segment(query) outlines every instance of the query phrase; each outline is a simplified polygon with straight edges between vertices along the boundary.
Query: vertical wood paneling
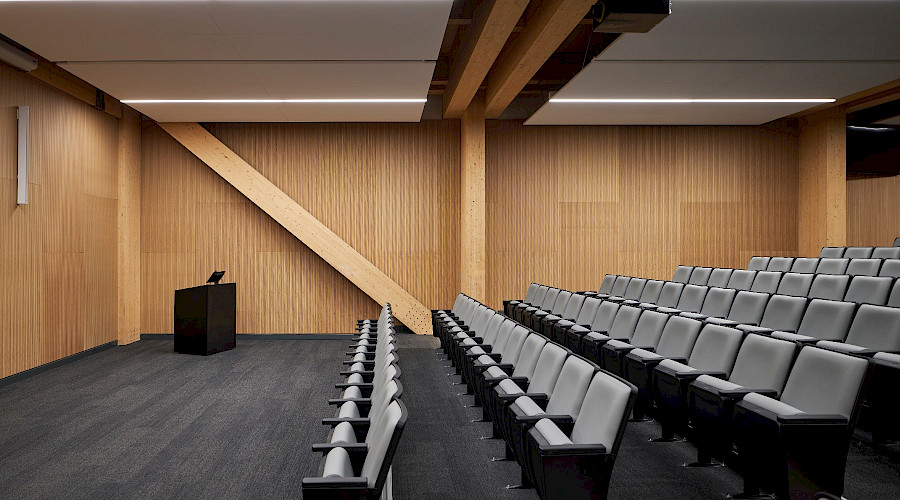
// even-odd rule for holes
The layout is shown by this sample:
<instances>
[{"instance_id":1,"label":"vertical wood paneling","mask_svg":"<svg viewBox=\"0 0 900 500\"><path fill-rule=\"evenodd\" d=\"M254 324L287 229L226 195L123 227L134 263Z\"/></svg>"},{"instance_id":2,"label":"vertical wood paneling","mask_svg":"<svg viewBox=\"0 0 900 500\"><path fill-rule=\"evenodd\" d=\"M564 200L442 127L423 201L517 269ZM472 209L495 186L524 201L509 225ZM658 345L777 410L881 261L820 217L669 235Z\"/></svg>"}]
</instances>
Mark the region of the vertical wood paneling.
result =
<instances>
[{"instance_id":1,"label":"vertical wood paneling","mask_svg":"<svg viewBox=\"0 0 900 500\"><path fill-rule=\"evenodd\" d=\"M891 246L896 237L900 236L900 176L885 177L849 180L847 184L847 202L848 206L847 223L847 244L853 246Z\"/></svg>"},{"instance_id":2,"label":"vertical wood paneling","mask_svg":"<svg viewBox=\"0 0 900 500\"><path fill-rule=\"evenodd\" d=\"M141 173L141 115L127 106L123 106L123 115L118 124L118 148L117 153L118 181L116 186L118 198L118 233L119 245L117 259L118 264L117 315L118 343L123 345L137 341L140 337L140 307L141 281L140 262L141 220L141 191L140 187Z\"/></svg>"},{"instance_id":3,"label":"vertical wood paneling","mask_svg":"<svg viewBox=\"0 0 900 500\"><path fill-rule=\"evenodd\" d=\"M842 108L834 108L806 117L800 128L799 151L799 251L802 256L817 257L823 246L845 246L847 238L846 119Z\"/></svg>"},{"instance_id":4,"label":"vertical wood paneling","mask_svg":"<svg viewBox=\"0 0 900 500\"><path fill-rule=\"evenodd\" d=\"M116 162L117 124L115 119L51 88L26 75L0 66L0 149L0 284L0 377L4 377L116 339L117 221ZM29 204L21 207L15 204L16 154L15 132L15 111L17 105L31 106L29 186Z\"/></svg>"},{"instance_id":5,"label":"vertical wood paneling","mask_svg":"<svg viewBox=\"0 0 900 500\"><path fill-rule=\"evenodd\" d=\"M547 282L575 290L596 289L606 272L668 279L677 264L742 267L753 254L795 255L797 251L797 135L790 126L749 127L525 127L517 122L489 122L487 138L488 262L488 300L495 307L505 298L519 297L530 281Z\"/></svg>"},{"instance_id":6,"label":"vertical wood paneling","mask_svg":"<svg viewBox=\"0 0 900 500\"><path fill-rule=\"evenodd\" d=\"M485 139L484 97L478 94L464 112L461 121L461 150L460 181L461 205L459 238L460 244L460 291L480 301L485 300L486 233Z\"/></svg>"}]
</instances>

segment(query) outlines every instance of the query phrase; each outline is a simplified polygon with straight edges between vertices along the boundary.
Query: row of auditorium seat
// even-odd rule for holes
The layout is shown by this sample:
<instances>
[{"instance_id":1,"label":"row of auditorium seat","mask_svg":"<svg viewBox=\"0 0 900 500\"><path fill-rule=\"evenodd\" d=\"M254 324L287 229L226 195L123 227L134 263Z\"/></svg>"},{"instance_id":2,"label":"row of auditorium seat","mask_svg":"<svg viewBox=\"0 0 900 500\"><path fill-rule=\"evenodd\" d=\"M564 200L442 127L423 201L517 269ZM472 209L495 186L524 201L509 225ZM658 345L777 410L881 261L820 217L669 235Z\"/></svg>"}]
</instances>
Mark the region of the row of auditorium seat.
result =
<instances>
[{"instance_id":1,"label":"row of auditorium seat","mask_svg":"<svg viewBox=\"0 0 900 500\"><path fill-rule=\"evenodd\" d=\"M848 301L896 307L900 306L900 279L889 277L791 273L772 271L757 271L679 266L667 289L664 281L613 275L606 275L597 292L583 292L587 295L611 296L642 302L659 300L672 299L677 300L683 288L677 285L710 287L812 298Z\"/></svg>"},{"instance_id":2,"label":"row of auditorium seat","mask_svg":"<svg viewBox=\"0 0 900 500\"><path fill-rule=\"evenodd\" d=\"M820 257L837 258L881 258L896 259L900 258L900 245L896 245L891 247L823 247L820 253Z\"/></svg>"},{"instance_id":3,"label":"row of auditorium seat","mask_svg":"<svg viewBox=\"0 0 900 500\"><path fill-rule=\"evenodd\" d=\"M606 498L612 470L636 394L636 388L619 377L602 370L595 364L513 321L464 294L460 294L451 311L435 311L433 318L434 333L483 412L484 419L493 423L494 437L504 437L508 459L515 459L522 468L522 487L534 487L542 499L571 499Z\"/></svg>"},{"instance_id":4,"label":"row of auditorium seat","mask_svg":"<svg viewBox=\"0 0 900 500\"><path fill-rule=\"evenodd\" d=\"M881 276L900 277L900 259L870 258L817 258L769 257L755 256L750 259L747 269L753 271L773 271L818 274L833 274L838 275L842 274L872 276ZM900 247L891 247L899 250Z\"/></svg>"},{"instance_id":5,"label":"row of auditorium seat","mask_svg":"<svg viewBox=\"0 0 900 500\"><path fill-rule=\"evenodd\" d=\"M341 398L329 399L329 404L338 407L333 417L323 419L322 424L331 427L324 443L313 445L313 451L324 454L317 476L304 478L302 482L303 497L308 500L325 499L378 499L389 500L393 498L392 474L392 461L408 416L406 408L401 400L402 389L394 336L395 330L390 305L386 303L378 320L361 320L348 354L352 358L342 363L349 368L339 373L347 379L334 386L341 390Z\"/></svg>"},{"instance_id":6,"label":"row of auditorium seat","mask_svg":"<svg viewBox=\"0 0 900 500\"><path fill-rule=\"evenodd\" d=\"M840 349L852 353L835 352L835 342L779 338L779 333L729 321L721 321L648 304L627 305L597 297L580 298L570 292L558 291L550 309L576 320L567 321L525 301L506 302L505 313L557 340L566 325L565 337L570 348L638 387L635 416L650 412L663 426L662 440L671 440L676 432L687 436L698 445L698 465L709 465L713 456L732 464L745 477L745 492L751 494L762 488L784 498L809 497L821 489L839 495L843 489L843 474L850 435L860 406L863 382L871 362L862 355L873 356L871 372L884 371L869 399L878 415L895 415L897 405L894 388L900 368L896 354L859 349ZM808 333L819 333L819 326L830 327L836 313L848 328L847 340L889 337L895 349L900 349L900 309L829 301L807 299L742 291L745 297L780 303L778 316L792 316L797 324L808 323ZM585 309L598 311L589 325L581 314ZM528 287L533 301L540 293L538 284ZM732 307L759 306L756 299ZM574 300L578 307L566 308Z\"/></svg>"}]
</instances>

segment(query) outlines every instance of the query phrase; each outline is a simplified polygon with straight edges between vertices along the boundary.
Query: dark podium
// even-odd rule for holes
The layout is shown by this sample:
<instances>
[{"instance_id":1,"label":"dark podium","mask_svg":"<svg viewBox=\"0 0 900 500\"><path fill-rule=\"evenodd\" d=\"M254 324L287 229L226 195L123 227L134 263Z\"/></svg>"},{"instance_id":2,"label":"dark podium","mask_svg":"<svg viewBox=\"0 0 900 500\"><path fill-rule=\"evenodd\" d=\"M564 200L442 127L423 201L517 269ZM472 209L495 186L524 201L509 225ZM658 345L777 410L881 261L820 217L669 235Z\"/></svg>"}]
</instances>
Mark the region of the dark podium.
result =
<instances>
[{"instance_id":1,"label":"dark podium","mask_svg":"<svg viewBox=\"0 0 900 500\"><path fill-rule=\"evenodd\" d=\"M182 353L208 355L235 348L236 342L236 283L219 284L199 286L175 291L174 351Z\"/></svg>"}]
</instances>

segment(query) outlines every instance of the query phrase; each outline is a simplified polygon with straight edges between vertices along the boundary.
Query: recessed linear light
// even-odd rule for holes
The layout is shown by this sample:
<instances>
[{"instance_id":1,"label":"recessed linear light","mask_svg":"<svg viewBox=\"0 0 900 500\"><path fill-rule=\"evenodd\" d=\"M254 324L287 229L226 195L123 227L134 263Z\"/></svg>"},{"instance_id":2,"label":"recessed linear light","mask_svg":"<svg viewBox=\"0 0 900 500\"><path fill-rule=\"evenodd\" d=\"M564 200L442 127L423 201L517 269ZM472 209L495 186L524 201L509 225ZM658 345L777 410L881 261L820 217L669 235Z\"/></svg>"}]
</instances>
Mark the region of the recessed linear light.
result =
<instances>
[{"instance_id":1,"label":"recessed linear light","mask_svg":"<svg viewBox=\"0 0 900 500\"><path fill-rule=\"evenodd\" d=\"M425 103L428 99L134 99L120 101L126 104L204 104L208 103L213 104L231 103L262 104L285 103L292 104L296 103L303 104L323 104L358 103L362 104L369 103L376 104L399 103Z\"/></svg>"},{"instance_id":2,"label":"recessed linear light","mask_svg":"<svg viewBox=\"0 0 900 500\"><path fill-rule=\"evenodd\" d=\"M556 103L629 103L668 104L673 103L677 104L692 103L799 103L828 103L835 102L835 99L667 99L663 98L659 99L573 99L551 98L549 102Z\"/></svg>"}]
</instances>

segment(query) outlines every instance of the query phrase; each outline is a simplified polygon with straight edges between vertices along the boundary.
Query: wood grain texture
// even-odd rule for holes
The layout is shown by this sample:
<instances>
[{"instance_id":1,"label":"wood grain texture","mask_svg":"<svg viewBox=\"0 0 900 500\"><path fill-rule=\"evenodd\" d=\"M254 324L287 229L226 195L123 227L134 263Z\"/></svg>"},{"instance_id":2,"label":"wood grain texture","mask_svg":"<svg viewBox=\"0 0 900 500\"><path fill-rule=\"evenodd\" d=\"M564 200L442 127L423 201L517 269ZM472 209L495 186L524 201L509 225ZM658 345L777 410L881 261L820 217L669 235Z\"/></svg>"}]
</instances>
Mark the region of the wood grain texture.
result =
<instances>
[{"instance_id":1,"label":"wood grain texture","mask_svg":"<svg viewBox=\"0 0 900 500\"><path fill-rule=\"evenodd\" d=\"M752 255L797 255L797 135L790 127L525 127L518 121L489 121L487 131L488 304L499 308L502 300L521 296L530 281L551 283L574 290L596 289L606 272L669 279L678 264L744 267Z\"/></svg>"},{"instance_id":2,"label":"wood grain texture","mask_svg":"<svg viewBox=\"0 0 900 500\"><path fill-rule=\"evenodd\" d=\"M895 237L900 236L900 176L860 179L852 179L847 181L847 246L892 246Z\"/></svg>"},{"instance_id":3,"label":"wood grain texture","mask_svg":"<svg viewBox=\"0 0 900 500\"><path fill-rule=\"evenodd\" d=\"M459 291L458 268L459 157L459 125L452 121L426 121L419 124L215 124L208 127L215 136L427 307L445 307ZM213 268L227 270L226 279L238 282L238 333L337 333L351 331L357 318L378 316L378 305L159 128L151 125L143 134L142 207L142 332L149 333L171 332L172 290L204 281Z\"/></svg>"},{"instance_id":4,"label":"wood grain texture","mask_svg":"<svg viewBox=\"0 0 900 500\"><path fill-rule=\"evenodd\" d=\"M118 125L118 226L119 235L117 304L118 310L117 333L120 346L140 340L140 318L141 268L140 260L141 220L141 115L130 108L125 107Z\"/></svg>"},{"instance_id":5,"label":"wood grain texture","mask_svg":"<svg viewBox=\"0 0 900 500\"><path fill-rule=\"evenodd\" d=\"M799 146L799 254L806 257L817 257L823 246L845 246L847 239L847 200L846 157L846 120L843 108L833 108L810 116L801 120Z\"/></svg>"},{"instance_id":6,"label":"wood grain texture","mask_svg":"<svg viewBox=\"0 0 900 500\"><path fill-rule=\"evenodd\" d=\"M0 295L0 377L8 376L116 339L117 227L117 120L53 89L31 77L0 66L0 176L0 282L4 283ZM15 132L15 110L18 105L31 106L29 193L29 205L16 206L16 155Z\"/></svg>"},{"instance_id":7,"label":"wood grain texture","mask_svg":"<svg viewBox=\"0 0 900 500\"><path fill-rule=\"evenodd\" d=\"M483 95L477 95L466 110L461 121L460 221L459 226L460 256L460 291L480 301L485 301L486 282L486 235L485 138L484 99Z\"/></svg>"}]
</instances>

